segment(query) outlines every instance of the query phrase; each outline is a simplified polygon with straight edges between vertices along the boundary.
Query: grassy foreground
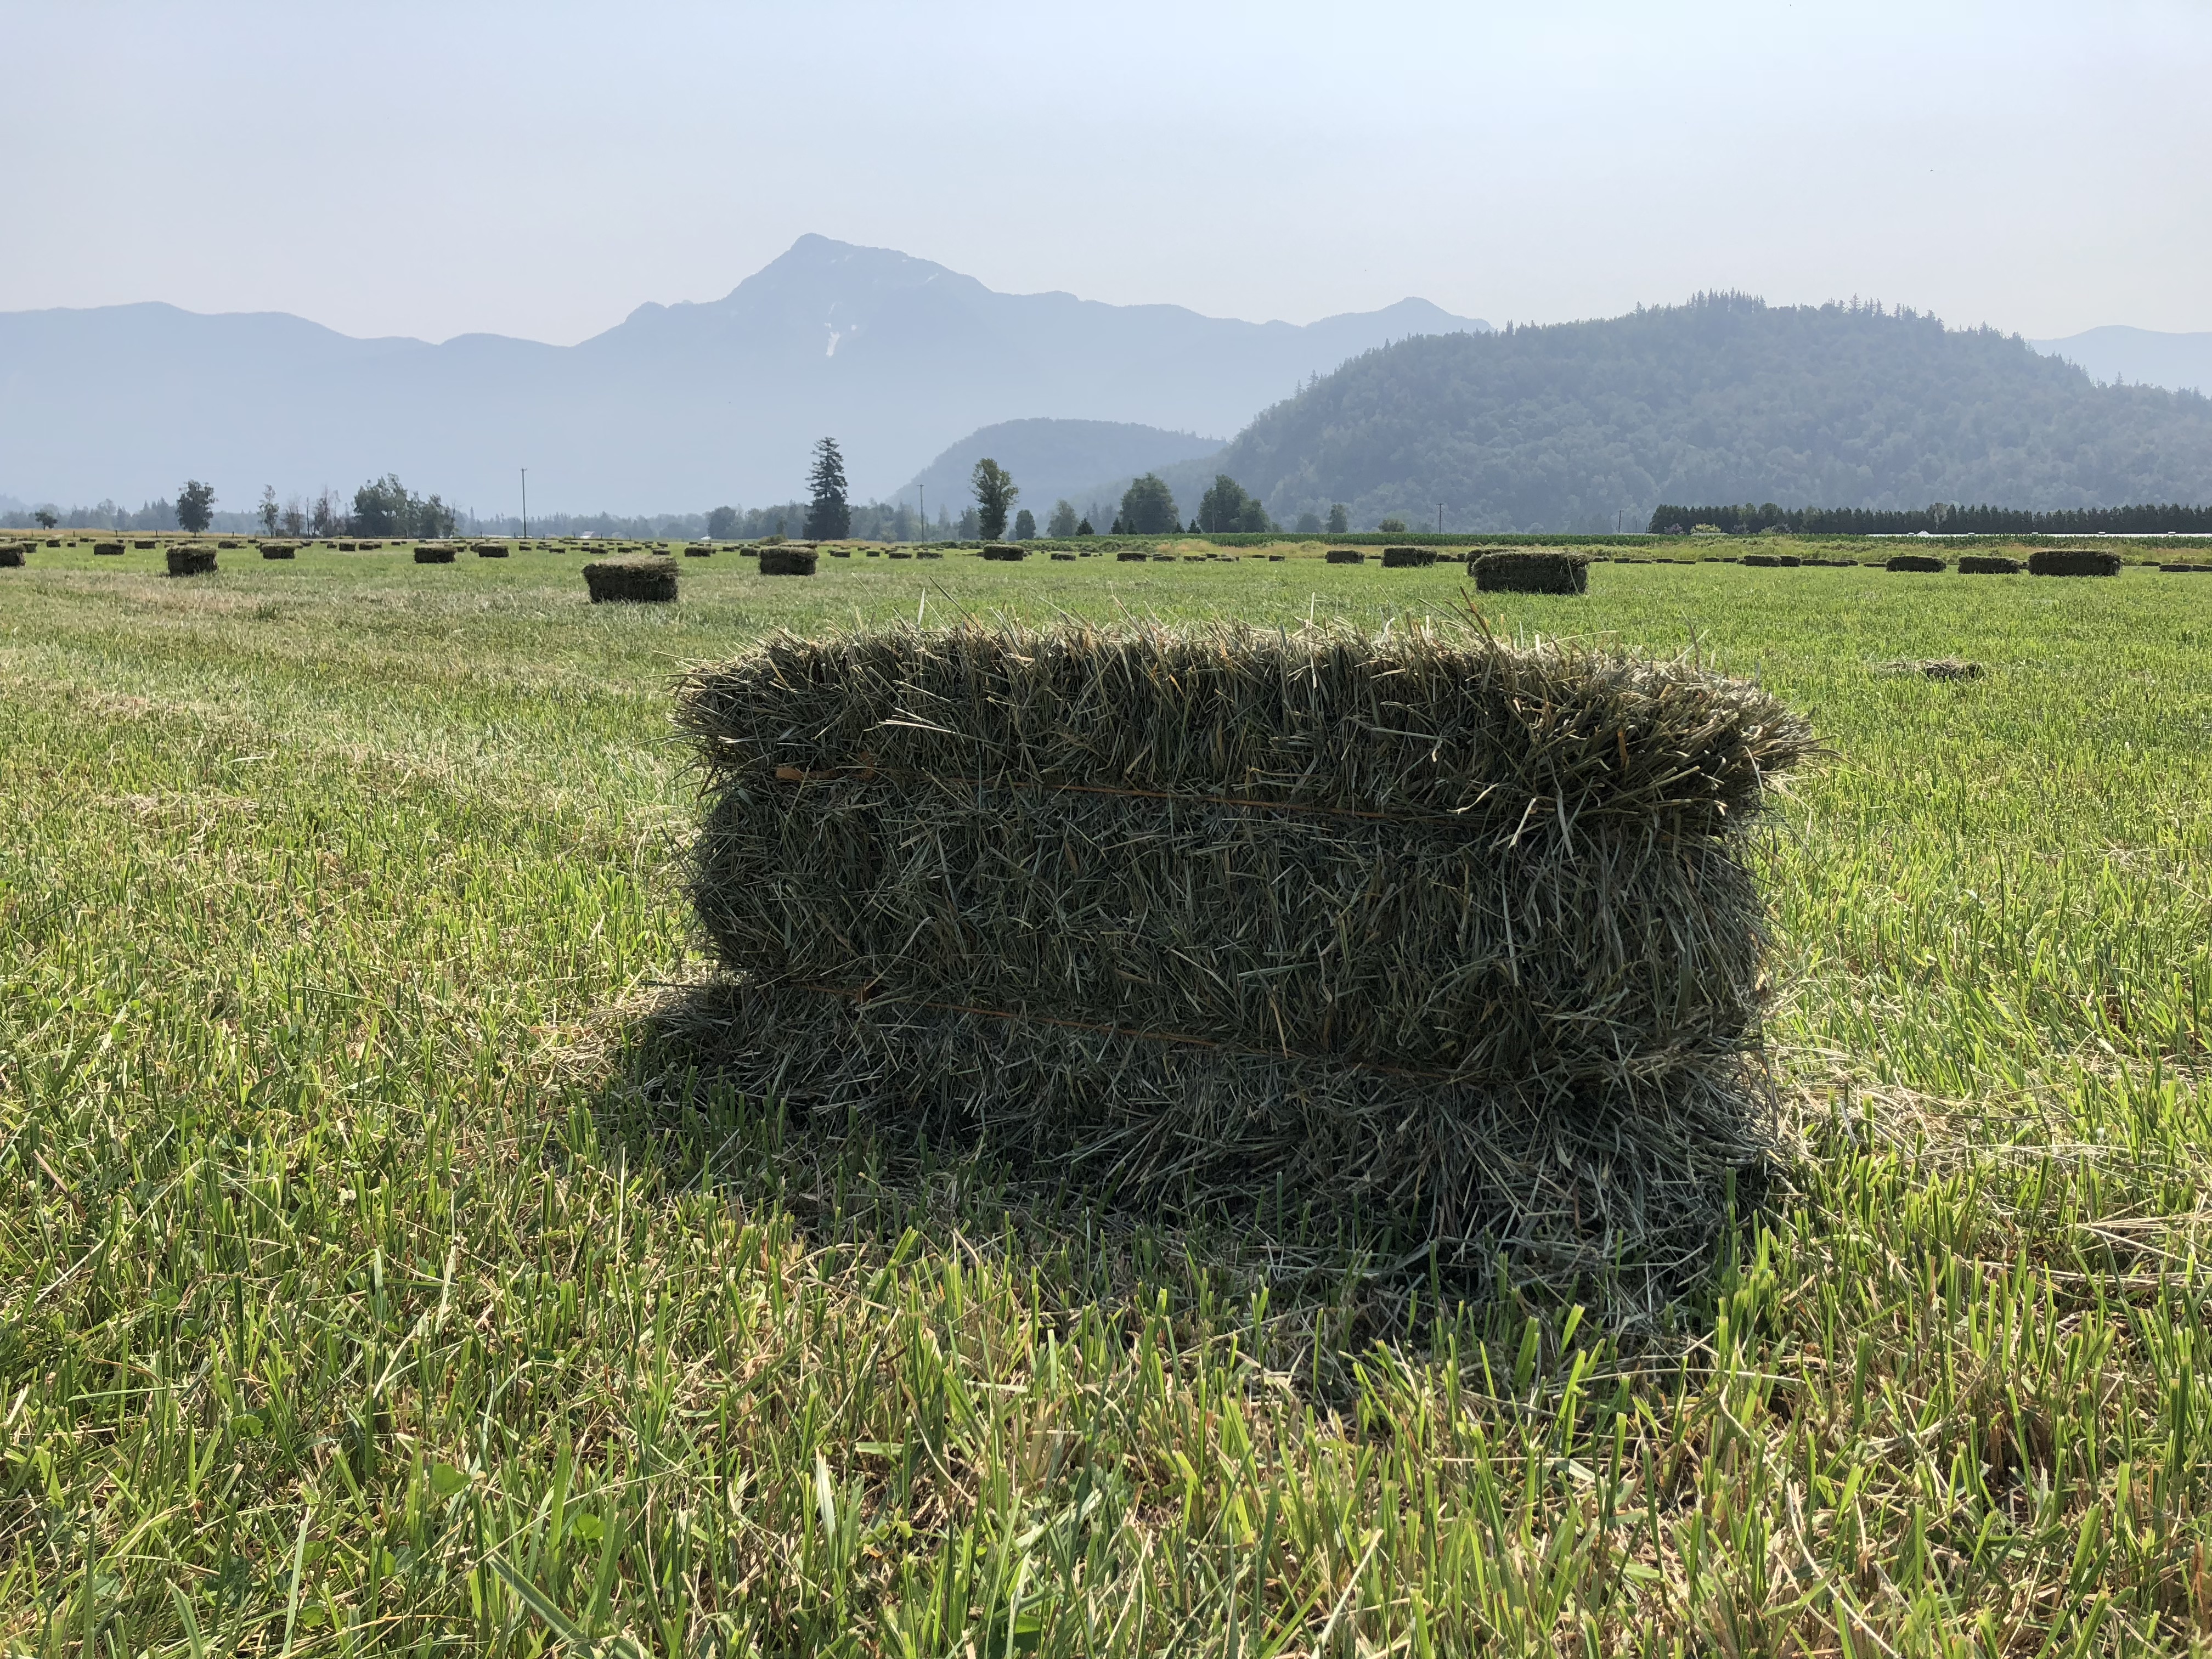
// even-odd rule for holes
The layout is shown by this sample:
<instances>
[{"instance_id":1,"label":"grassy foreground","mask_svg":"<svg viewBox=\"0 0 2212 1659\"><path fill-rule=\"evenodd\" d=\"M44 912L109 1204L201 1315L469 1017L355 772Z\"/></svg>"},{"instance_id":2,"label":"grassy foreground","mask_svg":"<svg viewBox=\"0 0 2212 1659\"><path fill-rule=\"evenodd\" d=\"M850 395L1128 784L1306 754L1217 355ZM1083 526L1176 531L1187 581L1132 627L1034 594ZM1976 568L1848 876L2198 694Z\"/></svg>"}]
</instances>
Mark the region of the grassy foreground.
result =
<instances>
[{"instance_id":1,"label":"grassy foreground","mask_svg":"<svg viewBox=\"0 0 2212 1659\"><path fill-rule=\"evenodd\" d=\"M1011 1215L959 1161L889 1188L859 1153L826 1163L750 1103L647 1098L621 1011L697 968L672 870L695 811L666 725L669 672L775 626L984 610L1384 618L1451 608L1460 573L1279 565L828 562L814 581L763 580L733 556L685 562L680 607L587 608L572 555L416 568L399 556L324 554L171 582L152 561L45 551L0 577L0 1643L36 1654L609 1650L941 1655L1610 1653L2040 1654L2195 1650L2212 1638L2212 1367L2204 1297L2212 941L2212 583L2136 572L2107 582L1892 576L1871 570L1600 566L1589 598L1486 604L1497 627L1699 652L1807 708L1833 750L1765 853L1781 934L1776 1064L1803 1137L1794 1190L1669 1340L1632 1346L1557 1308L1454 1307L1353 1277L1262 1284L1167 1233ZM1986 675L1945 684L1888 665L1954 655Z\"/></svg>"}]
</instances>

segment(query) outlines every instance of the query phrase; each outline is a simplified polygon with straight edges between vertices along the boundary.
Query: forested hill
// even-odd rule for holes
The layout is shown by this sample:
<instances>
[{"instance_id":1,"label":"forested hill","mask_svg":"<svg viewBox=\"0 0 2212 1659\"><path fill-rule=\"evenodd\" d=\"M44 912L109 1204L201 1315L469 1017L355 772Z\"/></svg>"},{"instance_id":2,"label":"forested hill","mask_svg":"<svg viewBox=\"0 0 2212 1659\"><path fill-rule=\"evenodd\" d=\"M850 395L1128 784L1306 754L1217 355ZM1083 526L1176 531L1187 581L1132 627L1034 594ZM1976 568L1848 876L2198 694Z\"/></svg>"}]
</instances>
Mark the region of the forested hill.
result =
<instances>
[{"instance_id":1,"label":"forested hill","mask_svg":"<svg viewBox=\"0 0 2212 1659\"><path fill-rule=\"evenodd\" d=\"M1744 295L1717 295L1611 319L1406 340L1365 353L1259 417L1212 463L1262 497L1280 522L1342 501L1362 527L1388 514L1432 524L1442 502L1447 527L1470 530L1589 530L1642 525L1662 501L1752 501L1830 507L1903 507L1960 501L2045 509L2151 501L2212 502L2212 401L2195 393L2096 384L2081 370L1991 329L1948 330L1935 317L1856 304L1778 308Z\"/></svg>"}]
</instances>

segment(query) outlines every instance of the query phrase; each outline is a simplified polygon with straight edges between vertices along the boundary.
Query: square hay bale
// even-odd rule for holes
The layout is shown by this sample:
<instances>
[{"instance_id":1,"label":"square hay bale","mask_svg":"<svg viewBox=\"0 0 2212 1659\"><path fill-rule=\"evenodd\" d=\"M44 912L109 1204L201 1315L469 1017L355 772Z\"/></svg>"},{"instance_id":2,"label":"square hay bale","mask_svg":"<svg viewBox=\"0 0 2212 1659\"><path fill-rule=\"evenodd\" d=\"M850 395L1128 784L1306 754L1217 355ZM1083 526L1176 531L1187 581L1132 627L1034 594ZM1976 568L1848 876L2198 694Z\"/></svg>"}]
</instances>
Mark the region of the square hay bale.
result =
<instances>
[{"instance_id":1,"label":"square hay bale","mask_svg":"<svg viewBox=\"0 0 2212 1659\"><path fill-rule=\"evenodd\" d=\"M1150 556L1143 550L1122 550L1116 552L1115 556L1116 562L1146 562Z\"/></svg>"},{"instance_id":2,"label":"square hay bale","mask_svg":"<svg viewBox=\"0 0 2212 1659\"><path fill-rule=\"evenodd\" d=\"M759 554L760 574L770 575L813 576L817 569L817 555L813 549L788 546L769 546L762 549Z\"/></svg>"},{"instance_id":3,"label":"square hay bale","mask_svg":"<svg viewBox=\"0 0 2212 1659\"><path fill-rule=\"evenodd\" d=\"M1947 568L1946 562L1942 556L1912 554L1892 556L1886 562L1885 568L1891 572L1911 573L1940 573Z\"/></svg>"},{"instance_id":4,"label":"square hay bale","mask_svg":"<svg viewBox=\"0 0 2212 1659\"><path fill-rule=\"evenodd\" d=\"M915 556L911 551L897 550L893 550L887 552L887 556L893 560L910 560Z\"/></svg>"},{"instance_id":5,"label":"square hay bale","mask_svg":"<svg viewBox=\"0 0 2212 1659\"><path fill-rule=\"evenodd\" d=\"M1048 556L1050 560L1055 562L1074 562L1078 555L1073 552L1053 552Z\"/></svg>"},{"instance_id":6,"label":"square hay bale","mask_svg":"<svg viewBox=\"0 0 2212 1659\"><path fill-rule=\"evenodd\" d=\"M217 551L216 548L202 545L172 545L166 550L167 572L172 578L216 573L217 569Z\"/></svg>"},{"instance_id":7,"label":"square hay bale","mask_svg":"<svg viewBox=\"0 0 2212 1659\"><path fill-rule=\"evenodd\" d=\"M872 558L883 556L882 549L867 549L865 556Z\"/></svg>"},{"instance_id":8,"label":"square hay bale","mask_svg":"<svg viewBox=\"0 0 2212 1659\"><path fill-rule=\"evenodd\" d=\"M235 540L219 540L216 544L219 550L234 550L240 548L240 543Z\"/></svg>"},{"instance_id":9,"label":"square hay bale","mask_svg":"<svg viewBox=\"0 0 2212 1659\"><path fill-rule=\"evenodd\" d=\"M1326 562L1332 564L1358 564L1364 562L1365 555L1363 550L1356 548L1335 548L1328 550L1325 555Z\"/></svg>"},{"instance_id":10,"label":"square hay bale","mask_svg":"<svg viewBox=\"0 0 2212 1659\"><path fill-rule=\"evenodd\" d=\"M505 558L509 556L509 549L504 542L479 542L473 544L472 550L477 556L489 558Z\"/></svg>"},{"instance_id":11,"label":"square hay bale","mask_svg":"<svg viewBox=\"0 0 2212 1659\"><path fill-rule=\"evenodd\" d=\"M736 1088L932 1146L983 1145L1015 1169L1171 1212L1224 1213L1264 1226L1271 1202L1384 1223L1398 1243L1480 1275L1503 1253L1554 1282L1689 1274L1718 1234L1728 1188L1754 1204L1770 1155L1758 1066L1765 922L1747 854L1771 781L1808 757L1809 729L1763 690L1701 670L1554 647L1522 650L1475 632L1267 631L1231 625L894 629L811 641L786 635L682 681L678 724L694 742L708 805L692 862L691 898L726 976L683 1016Z\"/></svg>"},{"instance_id":12,"label":"square hay bale","mask_svg":"<svg viewBox=\"0 0 2212 1659\"><path fill-rule=\"evenodd\" d=\"M1267 562L1285 562L1287 556L1281 554L1270 554L1266 556Z\"/></svg>"},{"instance_id":13,"label":"square hay bale","mask_svg":"<svg viewBox=\"0 0 2212 1659\"><path fill-rule=\"evenodd\" d=\"M1971 554L1961 554L1957 562L1956 569L1958 574L2019 574L2024 568L2021 561L2004 556Z\"/></svg>"},{"instance_id":14,"label":"square hay bale","mask_svg":"<svg viewBox=\"0 0 2212 1659\"><path fill-rule=\"evenodd\" d=\"M1740 563L1747 567L1779 568L1794 568L1801 566L1803 562L1802 556L1757 554L1742 556Z\"/></svg>"},{"instance_id":15,"label":"square hay bale","mask_svg":"<svg viewBox=\"0 0 2212 1659\"><path fill-rule=\"evenodd\" d=\"M2212 564L2185 562L2166 562L2159 564L2160 572L2172 574L2201 574L2212 573Z\"/></svg>"},{"instance_id":16,"label":"square hay bale","mask_svg":"<svg viewBox=\"0 0 2212 1659\"><path fill-rule=\"evenodd\" d=\"M280 560L288 561L295 559L296 548L292 544L270 543L263 544L260 550L262 557L265 560Z\"/></svg>"},{"instance_id":17,"label":"square hay bale","mask_svg":"<svg viewBox=\"0 0 2212 1659\"><path fill-rule=\"evenodd\" d=\"M945 556L941 551L932 549L917 550L915 556L920 560L940 560Z\"/></svg>"},{"instance_id":18,"label":"square hay bale","mask_svg":"<svg viewBox=\"0 0 2212 1659\"><path fill-rule=\"evenodd\" d=\"M155 541L149 539L135 540L131 546L139 550L152 550L157 544Z\"/></svg>"},{"instance_id":19,"label":"square hay bale","mask_svg":"<svg viewBox=\"0 0 2212 1659\"><path fill-rule=\"evenodd\" d=\"M27 567L27 554L25 547L20 541L0 542L0 568L21 568Z\"/></svg>"},{"instance_id":20,"label":"square hay bale","mask_svg":"<svg viewBox=\"0 0 2212 1659\"><path fill-rule=\"evenodd\" d=\"M1385 568L1426 568L1436 564L1437 556L1435 549L1419 546L1401 545L1398 546L1386 546L1382 550L1381 564Z\"/></svg>"},{"instance_id":21,"label":"square hay bale","mask_svg":"<svg viewBox=\"0 0 2212 1659\"><path fill-rule=\"evenodd\" d=\"M832 558L848 559L852 556L852 550L848 548L831 548L826 550Z\"/></svg>"},{"instance_id":22,"label":"square hay bale","mask_svg":"<svg viewBox=\"0 0 2212 1659\"><path fill-rule=\"evenodd\" d=\"M2124 564L2119 554L2094 549L2040 549L2032 551L2027 564L2030 574L2060 576L2120 576Z\"/></svg>"},{"instance_id":23,"label":"square hay bale","mask_svg":"<svg viewBox=\"0 0 2212 1659\"><path fill-rule=\"evenodd\" d=\"M1018 546L999 544L986 544L981 550L981 555L984 559L1000 562L1018 562L1026 557L1026 550Z\"/></svg>"},{"instance_id":24,"label":"square hay bale","mask_svg":"<svg viewBox=\"0 0 2212 1659\"><path fill-rule=\"evenodd\" d=\"M678 599L678 581L677 567L641 557L626 557L586 563L582 569L591 603L669 603Z\"/></svg>"},{"instance_id":25,"label":"square hay bale","mask_svg":"<svg viewBox=\"0 0 2212 1659\"><path fill-rule=\"evenodd\" d=\"M356 551L358 545L356 542L341 540L336 543L337 550L342 551Z\"/></svg>"},{"instance_id":26,"label":"square hay bale","mask_svg":"<svg viewBox=\"0 0 2212 1659\"><path fill-rule=\"evenodd\" d=\"M424 544L414 549L413 562L418 564L449 564L455 562L457 549L452 545Z\"/></svg>"},{"instance_id":27,"label":"square hay bale","mask_svg":"<svg viewBox=\"0 0 2212 1659\"><path fill-rule=\"evenodd\" d=\"M100 541L94 544L92 551L95 556L120 556L125 552L125 544L119 541Z\"/></svg>"},{"instance_id":28,"label":"square hay bale","mask_svg":"<svg viewBox=\"0 0 2212 1659\"><path fill-rule=\"evenodd\" d=\"M1587 592L1589 558L1571 552L1503 550L1480 554L1470 561L1469 568L1478 591L1576 595Z\"/></svg>"},{"instance_id":29,"label":"square hay bale","mask_svg":"<svg viewBox=\"0 0 2212 1659\"><path fill-rule=\"evenodd\" d=\"M700 558L711 557L714 549L709 544L695 544L687 546L684 550L685 557Z\"/></svg>"}]
</instances>

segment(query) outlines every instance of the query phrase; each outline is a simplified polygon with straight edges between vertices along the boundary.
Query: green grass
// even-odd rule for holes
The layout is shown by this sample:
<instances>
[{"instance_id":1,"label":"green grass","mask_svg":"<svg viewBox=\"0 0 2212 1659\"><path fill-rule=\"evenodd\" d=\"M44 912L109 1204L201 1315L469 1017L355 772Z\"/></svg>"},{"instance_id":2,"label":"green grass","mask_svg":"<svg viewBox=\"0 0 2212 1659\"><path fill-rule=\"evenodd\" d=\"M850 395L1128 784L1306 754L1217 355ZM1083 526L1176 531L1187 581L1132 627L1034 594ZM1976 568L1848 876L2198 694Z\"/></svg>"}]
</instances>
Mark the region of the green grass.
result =
<instances>
[{"instance_id":1,"label":"green grass","mask_svg":"<svg viewBox=\"0 0 2212 1659\"><path fill-rule=\"evenodd\" d=\"M2136 572L2112 582L1888 576L1878 571L1600 566L1586 600L1485 598L1494 628L1697 651L1806 707L1832 750L1764 852L1778 917L1776 1070L1804 1139L1793 1186L1668 1342L1628 1349L1560 1308L1442 1305L1422 1287L1346 1278L1264 1285L1170 1232L1006 1209L988 1172L951 1157L901 1185L853 1150L827 1155L750 1103L647 1085L622 1011L699 969L672 870L696 809L667 726L669 673L775 627L993 609L1384 620L1456 605L1458 568L825 560L815 580L763 580L732 554L684 562L678 607L586 607L572 553L416 568L404 553L225 558L219 577L169 581L148 552L94 561L87 546L0 574L0 1641L36 1653L536 1652L619 1636L642 1651L803 1654L2068 1653L2191 1650L2212 1632L2212 1414L2203 1246L2212 962L2212 584ZM1886 665L1955 654L1988 673L1945 684Z\"/></svg>"}]
</instances>

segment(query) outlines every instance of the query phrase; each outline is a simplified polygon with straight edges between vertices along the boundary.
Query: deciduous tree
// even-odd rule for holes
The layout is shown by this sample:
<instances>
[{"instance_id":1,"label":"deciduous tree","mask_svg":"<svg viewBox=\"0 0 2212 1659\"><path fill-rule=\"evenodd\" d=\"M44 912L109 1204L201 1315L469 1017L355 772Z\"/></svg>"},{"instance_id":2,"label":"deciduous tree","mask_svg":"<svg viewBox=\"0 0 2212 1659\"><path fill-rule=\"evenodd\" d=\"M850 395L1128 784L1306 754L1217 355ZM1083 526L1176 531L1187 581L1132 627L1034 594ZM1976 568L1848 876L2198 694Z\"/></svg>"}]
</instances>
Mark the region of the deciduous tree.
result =
<instances>
[{"instance_id":1,"label":"deciduous tree","mask_svg":"<svg viewBox=\"0 0 2212 1659\"><path fill-rule=\"evenodd\" d=\"M189 533L199 533L207 530L211 523L213 506L217 496L211 484L194 479L186 481L179 491L175 510L179 527Z\"/></svg>"},{"instance_id":2,"label":"deciduous tree","mask_svg":"<svg viewBox=\"0 0 2212 1659\"><path fill-rule=\"evenodd\" d=\"M980 537L986 540L997 540L1004 534L1011 508L1019 492L1010 474L993 459L984 457L976 463L971 477Z\"/></svg>"}]
</instances>

